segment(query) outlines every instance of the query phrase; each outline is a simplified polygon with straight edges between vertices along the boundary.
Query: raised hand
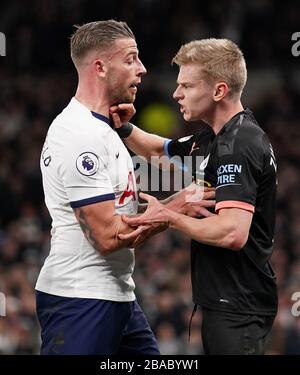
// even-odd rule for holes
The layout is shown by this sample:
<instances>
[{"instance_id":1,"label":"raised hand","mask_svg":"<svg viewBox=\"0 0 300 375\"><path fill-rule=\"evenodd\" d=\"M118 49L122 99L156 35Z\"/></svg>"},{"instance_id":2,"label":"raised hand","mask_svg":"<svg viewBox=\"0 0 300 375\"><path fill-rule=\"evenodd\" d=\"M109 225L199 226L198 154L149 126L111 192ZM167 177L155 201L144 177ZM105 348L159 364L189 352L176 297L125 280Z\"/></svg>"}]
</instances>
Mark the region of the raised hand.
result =
<instances>
[{"instance_id":1,"label":"raised hand","mask_svg":"<svg viewBox=\"0 0 300 375\"><path fill-rule=\"evenodd\" d=\"M136 111L134 105L131 103L124 103L122 104L121 104L110 107L110 115L114 123L115 128L120 128L123 124L127 122L135 115Z\"/></svg>"}]
</instances>

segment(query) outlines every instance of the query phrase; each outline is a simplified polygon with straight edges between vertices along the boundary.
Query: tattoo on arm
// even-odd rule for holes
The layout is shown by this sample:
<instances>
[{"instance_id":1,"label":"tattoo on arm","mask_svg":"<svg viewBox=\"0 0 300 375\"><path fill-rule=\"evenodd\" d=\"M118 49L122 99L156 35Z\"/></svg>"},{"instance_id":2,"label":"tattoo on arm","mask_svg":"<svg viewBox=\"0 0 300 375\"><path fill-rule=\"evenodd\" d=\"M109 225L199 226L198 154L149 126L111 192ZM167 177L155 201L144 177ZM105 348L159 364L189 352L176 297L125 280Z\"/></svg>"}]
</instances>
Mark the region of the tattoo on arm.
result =
<instances>
[{"instance_id":1,"label":"tattoo on arm","mask_svg":"<svg viewBox=\"0 0 300 375\"><path fill-rule=\"evenodd\" d=\"M96 250L100 252L99 244L97 242L94 236L93 230L91 229L86 220L86 218L83 210L80 207L75 209L74 210L77 215L78 220L81 228L86 238L89 242Z\"/></svg>"}]
</instances>

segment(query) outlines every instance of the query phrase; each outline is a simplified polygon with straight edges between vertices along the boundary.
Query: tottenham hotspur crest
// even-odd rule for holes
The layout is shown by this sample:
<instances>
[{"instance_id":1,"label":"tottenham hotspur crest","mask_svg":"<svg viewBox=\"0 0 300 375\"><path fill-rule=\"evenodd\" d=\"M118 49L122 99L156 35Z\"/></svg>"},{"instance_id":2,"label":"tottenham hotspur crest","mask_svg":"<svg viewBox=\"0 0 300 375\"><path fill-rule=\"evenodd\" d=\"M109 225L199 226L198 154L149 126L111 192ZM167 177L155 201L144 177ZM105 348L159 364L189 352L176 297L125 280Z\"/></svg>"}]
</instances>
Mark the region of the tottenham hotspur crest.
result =
<instances>
[{"instance_id":1,"label":"tottenham hotspur crest","mask_svg":"<svg viewBox=\"0 0 300 375\"><path fill-rule=\"evenodd\" d=\"M77 169L82 175L87 176L91 176L95 174L98 170L99 166L98 156L91 152L85 152L81 154L77 157L76 164Z\"/></svg>"}]
</instances>

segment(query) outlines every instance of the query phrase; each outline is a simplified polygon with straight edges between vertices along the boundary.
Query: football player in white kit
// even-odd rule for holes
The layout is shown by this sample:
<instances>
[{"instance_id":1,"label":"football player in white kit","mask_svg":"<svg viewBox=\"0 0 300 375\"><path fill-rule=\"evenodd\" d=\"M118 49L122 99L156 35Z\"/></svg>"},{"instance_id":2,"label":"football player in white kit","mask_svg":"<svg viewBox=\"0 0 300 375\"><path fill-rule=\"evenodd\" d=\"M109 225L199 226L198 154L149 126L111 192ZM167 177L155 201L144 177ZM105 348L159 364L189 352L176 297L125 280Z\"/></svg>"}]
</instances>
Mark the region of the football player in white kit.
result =
<instances>
[{"instance_id":1,"label":"football player in white kit","mask_svg":"<svg viewBox=\"0 0 300 375\"><path fill-rule=\"evenodd\" d=\"M42 343L41 354L159 354L157 343L146 319L135 298L132 274L134 267L134 251L131 247L132 241L118 240L118 233L134 231L121 220L121 214L136 214L138 203L132 159L109 120L109 109L113 104L134 101L138 85L146 70L139 58L135 37L126 23L109 20L88 23L77 28L71 39L71 56L78 73L79 81L76 93L67 106L51 123L41 155L41 166L46 204L52 218L51 249L36 283L37 313L41 327Z\"/></svg>"}]
</instances>

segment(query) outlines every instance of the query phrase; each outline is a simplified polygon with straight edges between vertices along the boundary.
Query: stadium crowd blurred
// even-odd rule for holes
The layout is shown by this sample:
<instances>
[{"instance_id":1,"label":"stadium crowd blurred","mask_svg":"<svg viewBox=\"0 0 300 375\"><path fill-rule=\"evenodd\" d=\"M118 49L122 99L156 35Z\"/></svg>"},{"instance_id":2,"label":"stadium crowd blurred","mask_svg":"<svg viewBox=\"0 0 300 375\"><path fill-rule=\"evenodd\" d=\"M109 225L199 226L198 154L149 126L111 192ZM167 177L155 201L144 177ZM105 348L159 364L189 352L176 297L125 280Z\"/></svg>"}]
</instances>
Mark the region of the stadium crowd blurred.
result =
<instances>
[{"instance_id":1,"label":"stadium crowd blurred","mask_svg":"<svg viewBox=\"0 0 300 375\"><path fill-rule=\"evenodd\" d=\"M76 76L69 57L68 37L73 31L72 25L98 19L114 18L126 20L136 34L142 60L148 69L148 76L138 90L137 111L143 113L146 105L157 102L166 107L177 121L177 126L161 129L168 137L186 135L195 128L183 124L171 99L172 90L175 86L176 73L170 66L170 61L181 44L190 40L210 36L231 38L238 42L245 54L250 74L260 69L270 72L275 69L280 78L275 88L268 92L260 93L260 84L246 94L261 125L267 132L273 144L278 163L278 197L275 245L272 263L277 275L279 291L279 310L269 341L268 354L300 354L300 317L292 316L292 295L300 290L300 178L300 126L300 92L292 78L299 75L295 57L291 56L291 33L297 31L297 1L290 1L288 6L282 2L266 0L258 2L233 0L208 2L186 0L160 1L156 0L96 1L77 0L59 1L2 0L0 7L0 31L5 33L7 40L7 57L0 57L0 291L6 295L6 317L0 317L0 354L37 354L39 349L39 329L35 313L34 285L41 266L48 253L51 221L43 200L39 162L41 147L51 121L67 103L74 93ZM193 320L191 339L188 343L188 323L193 306L191 298L189 239L175 232L167 231L155 237L136 252L136 268L134 276L137 296L154 328L162 354L199 354L202 350L200 330L201 312L197 312ZM136 124L143 126L142 120L137 117ZM163 74L165 80L154 79Z\"/></svg>"}]
</instances>

